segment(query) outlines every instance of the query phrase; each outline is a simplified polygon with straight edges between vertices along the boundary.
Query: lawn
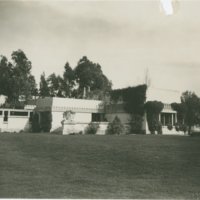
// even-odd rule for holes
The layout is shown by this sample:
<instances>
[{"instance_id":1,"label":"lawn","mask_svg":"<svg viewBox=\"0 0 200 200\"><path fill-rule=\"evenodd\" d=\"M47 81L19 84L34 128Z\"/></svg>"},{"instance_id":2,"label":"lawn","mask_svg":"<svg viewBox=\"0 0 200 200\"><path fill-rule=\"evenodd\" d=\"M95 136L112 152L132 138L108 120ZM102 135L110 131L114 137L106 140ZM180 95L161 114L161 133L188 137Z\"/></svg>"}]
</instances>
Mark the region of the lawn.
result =
<instances>
[{"instance_id":1,"label":"lawn","mask_svg":"<svg viewBox=\"0 0 200 200\"><path fill-rule=\"evenodd\" d=\"M165 198L200 199L200 137L193 137L145 135L105 136L82 135L76 136L68 136L44 134L16 134L0 133L0 198L155 198Z\"/></svg>"}]
</instances>

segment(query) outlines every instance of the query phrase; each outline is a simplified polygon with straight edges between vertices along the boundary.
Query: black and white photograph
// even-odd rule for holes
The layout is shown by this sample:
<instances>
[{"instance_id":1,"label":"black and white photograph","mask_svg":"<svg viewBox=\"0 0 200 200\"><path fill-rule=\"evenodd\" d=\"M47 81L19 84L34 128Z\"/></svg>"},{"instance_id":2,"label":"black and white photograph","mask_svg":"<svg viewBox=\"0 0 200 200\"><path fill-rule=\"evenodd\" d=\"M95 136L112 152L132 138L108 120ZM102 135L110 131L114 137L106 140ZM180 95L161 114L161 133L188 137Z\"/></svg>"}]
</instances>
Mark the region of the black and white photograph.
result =
<instances>
[{"instance_id":1,"label":"black and white photograph","mask_svg":"<svg viewBox=\"0 0 200 200\"><path fill-rule=\"evenodd\" d=\"M200 0L0 0L0 199L195 199L200 199Z\"/></svg>"}]
</instances>

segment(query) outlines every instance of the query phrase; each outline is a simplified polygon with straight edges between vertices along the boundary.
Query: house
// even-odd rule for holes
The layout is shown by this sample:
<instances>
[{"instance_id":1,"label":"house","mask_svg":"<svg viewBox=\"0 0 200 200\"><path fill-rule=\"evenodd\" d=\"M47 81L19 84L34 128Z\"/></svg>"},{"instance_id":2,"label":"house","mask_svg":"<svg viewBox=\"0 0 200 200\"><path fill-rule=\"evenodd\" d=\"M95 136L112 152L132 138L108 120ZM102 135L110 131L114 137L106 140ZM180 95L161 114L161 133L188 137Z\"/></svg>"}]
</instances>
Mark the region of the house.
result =
<instances>
[{"instance_id":1,"label":"house","mask_svg":"<svg viewBox=\"0 0 200 200\"><path fill-rule=\"evenodd\" d=\"M112 103L106 104L104 102L96 100L76 99L68 98L46 97L44 98L39 98L36 100L32 101L22 109L0 109L0 129L3 133L3 131L13 132L26 131L30 131L32 122L33 113L37 113L39 117L38 122L42 120L42 113L48 111L51 115L52 120L51 125L51 132L63 132L63 134L68 134L72 132L83 132L90 122L98 123L100 126L99 134L105 134L105 132L108 122L112 122L115 117L118 116L125 127L127 133L129 130L129 126L131 118L130 114L125 111L124 107L124 103L122 99ZM178 133L174 128L172 130L168 130L168 125L171 124L173 128L177 121L177 113L171 107L171 103L175 102L179 103L181 94L177 91L148 87L146 94L146 101L160 101L164 103L164 108L159 116L159 119L162 124L163 134L177 134L181 135L184 133L180 131ZM146 134L150 134L145 113L143 117L142 128ZM69 115L65 115L66 112L69 112Z\"/></svg>"},{"instance_id":2,"label":"house","mask_svg":"<svg viewBox=\"0 0 200 200\"><path fill-rule=\"evenodd\" d=\"M51 112L52 119L51 128L51 132L59 132L62 128L62 123L64 119L65 121L65 117L63 114L68 111L72 112L74 113L73 120L73 124L70 122L71 127L73 125L74 131L77 132L84 131L84 129L90 122L101 121L103 120L104 114L104 110L103 103L102 101L94 100L78 99L66 98L50 97L47 97L43 98L39 98L36 103L36 105L35 112L39 113L39 122L41 119L41 113L47 111Z\"/></svg>"}]
</instances>

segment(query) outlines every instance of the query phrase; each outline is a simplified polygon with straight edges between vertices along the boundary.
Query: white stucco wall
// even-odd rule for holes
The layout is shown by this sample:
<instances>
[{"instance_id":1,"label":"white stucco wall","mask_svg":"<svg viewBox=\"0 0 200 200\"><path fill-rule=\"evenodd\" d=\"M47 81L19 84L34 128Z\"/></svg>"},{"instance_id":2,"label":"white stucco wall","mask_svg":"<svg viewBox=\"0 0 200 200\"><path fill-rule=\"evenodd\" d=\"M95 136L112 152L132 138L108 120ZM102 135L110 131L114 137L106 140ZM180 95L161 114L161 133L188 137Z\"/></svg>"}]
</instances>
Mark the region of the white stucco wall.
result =
<instances>
[{"instance_id":1,"label":"white stucco wall","mask_svg":"<svg viewBox=\"0 0 200 200\"><path fill-rule=\"evenodd\" d=\"M30 126L29 120L29 116L8 116L8 121L6 122L4 122L4 117L2 116L4 115L0 116L0 131L3 132L16 132L25 131L29 131L31 124Z\"/></svg>"},{"instance_id":2,"label":"white stucco wall","mask_svg":"<svg viewBox=\"0 0 200 200\"><path fill-rule=\"evenodd\" d=\"M59 112L53 111L52 114L52 125L51 132L53 132L60 129L62 126L61 122L63 119L63 112ZM74 120L74 122L78 123L82 123L82 124L86 123L87 124L91 122L92 120L92 114L90 113L75 113Z\"/></svg>"},{"instance_id":3,"label":"white stucco wall","mask_svg":"<svg viewBox=\"0 0 200 200\"><path fill-rule=\"evenodd\" d=\"M131 118L130 114L124 113L109 113L105 115L105 116L108 121L108 122L112 122L116 116L119 118L122 123L129 123L131 119Z\"/></svg>"},{"instance_id":4,"label":"white stucco wall","mask_svg":"<svg viewBox=\"0 0 200 200\"><path fill-rule=\"evenodd\" d=\"M44 97L46 98L41 98L37 99L36 108L37 111L64 111L71 110L75 112L81 112L86 113L86 112L90 113L92 112L94 113L103 112L103 106L102 101L93 100L77 99L67 98L49 97Z\"/></svg>"}]
</instances>

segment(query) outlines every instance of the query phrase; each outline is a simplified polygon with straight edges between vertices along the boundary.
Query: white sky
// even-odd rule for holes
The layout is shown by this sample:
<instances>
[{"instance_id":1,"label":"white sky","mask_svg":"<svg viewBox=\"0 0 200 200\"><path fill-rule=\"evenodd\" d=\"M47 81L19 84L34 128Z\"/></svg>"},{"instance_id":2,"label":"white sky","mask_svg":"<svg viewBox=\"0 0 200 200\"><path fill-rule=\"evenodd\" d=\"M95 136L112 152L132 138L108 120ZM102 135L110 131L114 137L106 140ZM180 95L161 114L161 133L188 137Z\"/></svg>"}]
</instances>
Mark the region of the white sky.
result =
<instances>
[{"instance_id":1,"label":"white sky","mask_svg":"<svg viewBox=\"0 0 200 200\"><path fill-rule=\"evenodd\" d=\"M11 52L18 49L23 50L32 62L32 72L36 77L38 82L40 75L44 70L47 76L51 73L62 74L64 69L64 65L68 61L71 65L74 68L81 57L85 55L94 62L99 62L105 74L113 83L114 88L118 88L130 86L143 83L145 70L148 66L152 85L156 87L173 89L182 91L191 90L200 95L200 11L200 0L178 0L176 11L173 15L166 15L160 11L160 0L120 1L100 1L17 1L0 1L0 54L5 55L10 59Z\"/></svg>"}]
</instances>

